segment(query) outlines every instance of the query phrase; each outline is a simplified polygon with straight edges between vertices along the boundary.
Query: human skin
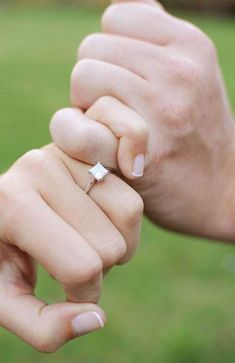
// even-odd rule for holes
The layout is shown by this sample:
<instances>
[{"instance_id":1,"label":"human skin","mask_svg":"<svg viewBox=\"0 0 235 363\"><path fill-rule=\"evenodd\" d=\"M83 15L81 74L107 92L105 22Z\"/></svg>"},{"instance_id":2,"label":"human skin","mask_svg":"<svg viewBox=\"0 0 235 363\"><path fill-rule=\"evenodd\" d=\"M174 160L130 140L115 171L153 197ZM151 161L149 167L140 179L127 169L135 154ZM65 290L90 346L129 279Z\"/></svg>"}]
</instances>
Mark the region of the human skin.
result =
<instances>
[{"instance_id":1,"label":"human skin","mask_svg":"<svg viewBox=\"0 0 235 363\"><path fill-rule=\"evenodd\" d=\"M159 3L151 0L141 1L117 1L106 9L102 19L102 33L89 35L80 45L78 53L78 62L73 70L71 80L71 93L72 105L80 110L66 109L60 111L52 118L51 131L55 143L68 154L75 158L94 164L98 160L122 173L129 184L139 192L144 201L146 215L155 223L168 229L198 236L234 242L235 238L234 216L235 212L234 187L235 161L235 136L234 119L229 103L219 65L215 48L211 40L192 24L174 17L166 12ZM137 163L138 174L134 172L136 158L140 155L145 155L145 165ZM140 171L145 166L144 175Z\"/></svg>"},{"instance_id":2,"label":"human skin","mask_svg":"<svg viewBox=\"0 0 235 363\"><path fill-rule=\"evenodd\" d=\"M23 156L4 174L0 178L0 325L17 335L35 348L43 352L54 352L66 342L76 337L101 328L105 325L105 314L97 304L99 299L103 275L115 265L125 263L132 257L139 239L143 206L140 196L125 183L113 174L108 175L102 183L95 184L87 196L83 190L91 179L88 170L90 166L72 159L59 150L55 145L51 144L39 150L32 150ZM36 263L40 263L52 277L62 285L67 298L66 302L49 305L35 297L34 292L36 285Z\"/></svg>"}]
</instances>

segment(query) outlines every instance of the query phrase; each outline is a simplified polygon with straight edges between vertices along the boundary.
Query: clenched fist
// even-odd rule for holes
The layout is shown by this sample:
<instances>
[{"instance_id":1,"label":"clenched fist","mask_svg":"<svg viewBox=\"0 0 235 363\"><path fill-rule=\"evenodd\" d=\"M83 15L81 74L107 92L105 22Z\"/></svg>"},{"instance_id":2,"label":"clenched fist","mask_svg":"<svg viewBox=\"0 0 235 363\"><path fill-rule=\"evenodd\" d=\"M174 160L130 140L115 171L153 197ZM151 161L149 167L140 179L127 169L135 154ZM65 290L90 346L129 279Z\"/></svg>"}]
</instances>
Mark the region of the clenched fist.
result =
<instances>
[{"instance_id":1,"label":"clenched fist","mask_svg":"<svg viewBox=\"0 0 235 363\"><path fill-rule=\"evenodd\" d=\"M206 237L235 241L234 219L235 213L234 179L235 171L235 136L234 121L218 63L215 47L205 34L188 22L176 18L165 11L161 5L152 0L131 2L117 1L106 10L102 19L103 33L88 36L79 47L78 56L79 60L72 73L71 92L73 108L60 111L52 118L51 131L55 142L67 153L73 157L92 164L100 160L106 165L122 172L132 186L140 193L144 200L146 214L156 223L169 229Z\"/></svg>"},{"instance_id":2,"label":"clenched fist","mask_svg":"<svg viewBox=\"0 0 235 363\"><path fill-rule=\"evenodd\" d=\"M121 180L111 173L102 183L94 185L88 196L84 191L91 178L88 172L89 166L70 158L52 144L40 150L32 150L20 158L0 179L0 325L14 333L38 350L45 352L53 352L72 339L103 327L105 323L105 314L97 304L101 291L103 275L116 264L127 262L133 255L139 238L143 205L140 196ZM67 298L65 302L48 305L34 295L36 284L36 263L40 263L50 275L62 285Z\"/></svg>"}]
</instances>

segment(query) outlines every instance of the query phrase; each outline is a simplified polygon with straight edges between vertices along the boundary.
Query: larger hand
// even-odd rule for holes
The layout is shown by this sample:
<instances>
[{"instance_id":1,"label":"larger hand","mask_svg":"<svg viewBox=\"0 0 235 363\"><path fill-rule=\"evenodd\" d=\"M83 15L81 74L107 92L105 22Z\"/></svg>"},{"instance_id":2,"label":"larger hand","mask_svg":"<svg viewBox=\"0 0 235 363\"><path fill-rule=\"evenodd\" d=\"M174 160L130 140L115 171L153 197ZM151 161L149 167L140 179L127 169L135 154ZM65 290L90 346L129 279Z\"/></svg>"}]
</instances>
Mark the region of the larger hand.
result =
<instances>
[{"instance_id":1,"label":"larger hand","mask_svg":"<svg viewBox=\"0 0 235 363\"><path fill-rule=\"evenodd\" d=\"M204 34L192 25L168 14L154 1L149 0L145 2L121 2L109 7L103 16L102 25L104 34L95 34L86 38L79 48L79 60L72 74L72 97L73 105L87 111L87 122L81 122L81 117L71 117L71 113L66 110L55 116L52 126L52 133L57 144L71 155L92 163L99 159L105 163L117 166L116 157L118 143L105 127L88 120L92 118L108 125L116 136L139 141L129 148L130 153L119 155L119 164L126 177L130 174L130 154L145 152L146 137L147 133L142 121L145 120L150 137L144 177L130 182L142 196L145 202L146 213L157 223L167 228L198 235L230 240L234 238L233 184L235 164L234 142L235 138L233 118L229 105L213 44ZM135 111L135 115L126 113L120 113L113 97Z\"/></svg>"}]
</instances>

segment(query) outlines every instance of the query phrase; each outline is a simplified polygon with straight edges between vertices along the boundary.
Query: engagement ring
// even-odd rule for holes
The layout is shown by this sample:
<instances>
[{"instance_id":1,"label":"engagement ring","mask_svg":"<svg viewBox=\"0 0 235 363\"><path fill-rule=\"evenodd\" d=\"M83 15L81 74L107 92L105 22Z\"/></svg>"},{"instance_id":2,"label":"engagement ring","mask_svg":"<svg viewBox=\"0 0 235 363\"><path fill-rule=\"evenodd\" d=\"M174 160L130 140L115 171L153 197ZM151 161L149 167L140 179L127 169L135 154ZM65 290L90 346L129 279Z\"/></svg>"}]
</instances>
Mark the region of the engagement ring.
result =
<instances>
[{"instance_id":1,"label":"engagement ring","mask_svg":"<svg viewBox=\"0 0 235 363\"><path fill-rule=\"evenodd\" d=\"M99 161L94 167L88 170L88 173L92 175L93 178L92 179L85 188L84 191L88 194L96 182L102 182L105 178L106 176L110 174L110 170L106 169Z\"/></svg>"}]
</instances>

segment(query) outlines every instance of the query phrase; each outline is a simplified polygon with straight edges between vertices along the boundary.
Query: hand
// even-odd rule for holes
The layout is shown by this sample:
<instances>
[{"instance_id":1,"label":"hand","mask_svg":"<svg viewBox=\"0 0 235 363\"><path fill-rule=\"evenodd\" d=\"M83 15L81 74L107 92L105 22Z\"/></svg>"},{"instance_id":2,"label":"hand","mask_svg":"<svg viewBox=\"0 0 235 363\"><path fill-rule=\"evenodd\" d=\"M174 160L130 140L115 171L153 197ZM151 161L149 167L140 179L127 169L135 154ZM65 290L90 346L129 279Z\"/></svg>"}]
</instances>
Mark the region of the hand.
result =
<instances>
[{"instance_id":1,"label":"hand","mask_svg":"<svg viewBox=\"0 0 235 363\"><path fill-rule=\"evenodd\" d=\"M63 110L53 118L51 129L54 140L66 153L91 164L99 160L110 166L117 167L116 155L118 154L118 163L125 177L130 179L129 183L140 193L144 200L146 213L154 222L169 229L206 237L235 241L234 222L234 203L235 143L234 122L217 59L215 48L211 41L197 28L185 21L177 19L169 14L156 2L151 0L135 2L118 1L107 9L102 20L103 34L95 34L86 38L81 45L78 53L79 61L73 70L71 92L73 105L88 113L73 116L70 110ZM143 177L133 180L133 176L141 176L144 166L143 155L145 155L145 173ZM127 139L125 152L121 145L122 141ZM133 173L131 166L136 166L138 173ZM149 140L147 154L146 147L149 133Z\"/></svg>"},{"instance_id":2,"label":"hand","mask_svg":"<svg viewBox=\"0 0 235 363\"><path fill-rule=\"evenodd\" d=\"M105 322L105 314L96 304L100 295L103 273L116 264L127 262L133 254L139 237L143 204L137 193L111 173L102 183L94 185L88 196L83 190L91 178L87 171L89 166L73 160L67 156L54 145L50 145L42 149L30 151L18 160L0 179L0 325L11 331L40 351L52 352L71 339L102 327ZM36 283L36 262L40 263L64 288L68 302L48 305L33 296Z\"/></svg>"}]
</instances>

